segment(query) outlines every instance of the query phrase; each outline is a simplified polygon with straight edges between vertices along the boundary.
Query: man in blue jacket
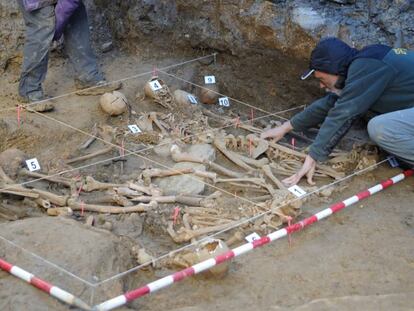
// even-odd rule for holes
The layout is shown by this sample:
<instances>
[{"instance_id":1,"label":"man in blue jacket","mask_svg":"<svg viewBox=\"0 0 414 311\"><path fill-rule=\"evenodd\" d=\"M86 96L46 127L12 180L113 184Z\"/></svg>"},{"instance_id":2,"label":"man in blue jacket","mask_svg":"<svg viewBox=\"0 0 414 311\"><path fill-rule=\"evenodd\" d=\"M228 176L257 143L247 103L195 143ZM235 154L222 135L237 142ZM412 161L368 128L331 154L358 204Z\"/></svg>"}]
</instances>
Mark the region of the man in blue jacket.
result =
<instances>
[{"instance_id":1,"label":"man in blue jacket","mask_svg":"<svg viewBox=\"0 0 414 311\"><path fill-rule=\"evenodd\" d=\"M389 153L394 155L407 164L414 166L414 51L403 49L396 49L383 45L372 45L359 50L353 49L342 41L336 38L327 38L321 40L311 54L310 70L302 76L303 81L313 74L320 82L320 87L327 90L327 95L313 103L302 112L296 115L281 126L267 131L262 134L262 138L274 138L278 141L287 133L293 129L299 131L321 124L319 132L313 143L302 167L296 174L283 180L288 185L297 184L302 177L306 176L309 183L314 184L312 179L317 161L325 161L332 150L349 129L354 121L369 112L378 115L370 120L368 124L368 132L372 140L380 147Z\"/></svg>"},{"instance_id":2,"label":"man in blue jacket","mask_svg":"<svg viewBox=\"0 0 414 311\"><path fill-rule=\"evenodd\" d=\"M88 21L85 7L81 0L18 0L26 26L26 39L24 47L24 55L19 86L19 94L24 102L34 103L45 99L42 86L46 76L50 46L53 40L58 40L63 34L65 50L76 73L75 85L78 90L94 87L94 89L80 91L78 95L94 95L119 88L120 84L108 84L98 66L96 58L92 50L90 42ZM38 111L45 111L53 109L53 105L49 102L44 102L30 107Z\"/></svg>"}]
</instances>

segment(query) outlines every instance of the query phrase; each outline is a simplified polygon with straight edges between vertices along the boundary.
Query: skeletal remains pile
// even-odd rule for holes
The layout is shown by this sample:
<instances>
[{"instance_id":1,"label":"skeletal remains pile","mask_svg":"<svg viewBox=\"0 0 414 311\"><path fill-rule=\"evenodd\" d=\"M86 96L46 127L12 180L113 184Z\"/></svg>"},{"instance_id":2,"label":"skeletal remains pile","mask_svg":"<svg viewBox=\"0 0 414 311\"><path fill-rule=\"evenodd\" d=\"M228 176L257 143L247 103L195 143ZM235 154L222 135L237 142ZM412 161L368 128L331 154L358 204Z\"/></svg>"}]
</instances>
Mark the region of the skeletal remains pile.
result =
<instances>
[{"instance_id":1,"label":"skeletal remains pile","mask_svg":"<svg viewBox=\"0 0 414 311\"><path fill-rule=\"evenodd\" d=\"M299 215L303 200L297 200L284 186L278 177L292 175L301 165L306 154L275 142L262 140L258 136L264 129L241 123L237 124L239 137L211 127L211 122L234 129L235 119L223 116L198 104L192 104L188 93L179 90L172 93L163 81L155 76L151 81L159 80L162 88L154 92L147 83L144 94L156 103L168 109L167 113L152 112L137 114L128 120L129 124L135 123L142 132L136 133L106 125L94 126L91 132L91 138L77 149L84 155L67 159L61 159L51 163L47 173L31 172L21 167L26 157L22 151L9 149L0 154L0 193L24 198L25 202L39 206L50 216L92 213L116 214L137 213L144 214L164 207L180 207L177 217L164 223L165 230L176 243L185 243L233 226L236 228L227 234L227 245L241 242L245 235L254 231L263 234L278 228L285 222ZM144 168L128 176L129 180L118 183L105 183L97 181L94 177L71 174L58 174L65 170L70 170L73 164L117 152L121 143L129 150L138 150L143 146L152 145L159 156L177 164L172 168ZM350 153L338 153L325 164L317 164L316 176L338 179L344 176L346 172L369 165L377 161L376 153L358 147ZM173 176L183 176L209 184L211 189L201 194L190 194L183 188L181 192L167 193L154 182ZM211 157L191 152L189 146L210 145ZM17 184L35 178L41 178L44 183L43 189ZM104 146L99 151L84 153L95 140ZM194 263L180 255L172 263L185 266ZM263 215L238 227L239 222L263 213ZM135 161L136 157L130 156L119 160ZM49 184L54 184L53 191L44 190ZM329 196L332 191L324 191L321 196ZM220 154L221 161L215 160L215 153ZM146 151L146 156L152 157L152 151ZM177 167L183 161L186 165ZM217 192L216 186L223 190ZM308 191L315 189L303 187ZM92 199L89 193L95 193Z\"/></svg>"}]
</instances>

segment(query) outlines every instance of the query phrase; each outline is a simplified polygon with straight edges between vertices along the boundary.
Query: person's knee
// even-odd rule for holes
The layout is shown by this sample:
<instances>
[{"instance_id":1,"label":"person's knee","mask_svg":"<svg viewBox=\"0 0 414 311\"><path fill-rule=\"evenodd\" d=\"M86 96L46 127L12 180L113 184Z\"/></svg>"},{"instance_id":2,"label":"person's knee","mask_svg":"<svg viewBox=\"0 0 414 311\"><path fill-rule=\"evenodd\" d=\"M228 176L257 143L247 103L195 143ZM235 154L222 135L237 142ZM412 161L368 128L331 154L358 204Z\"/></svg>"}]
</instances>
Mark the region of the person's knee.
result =
<instances>
[{"instance_id":1,"label":"person's knee","mask_svg":"<svg viewBox=\"0 0 414 311\"><path fill-rule=\"evenodd\" d=\"M370 139L374 142L378 144L384 139L384 127L380 117L375 117L368 122L367 128Z\"/></svg>"}]
</instances>

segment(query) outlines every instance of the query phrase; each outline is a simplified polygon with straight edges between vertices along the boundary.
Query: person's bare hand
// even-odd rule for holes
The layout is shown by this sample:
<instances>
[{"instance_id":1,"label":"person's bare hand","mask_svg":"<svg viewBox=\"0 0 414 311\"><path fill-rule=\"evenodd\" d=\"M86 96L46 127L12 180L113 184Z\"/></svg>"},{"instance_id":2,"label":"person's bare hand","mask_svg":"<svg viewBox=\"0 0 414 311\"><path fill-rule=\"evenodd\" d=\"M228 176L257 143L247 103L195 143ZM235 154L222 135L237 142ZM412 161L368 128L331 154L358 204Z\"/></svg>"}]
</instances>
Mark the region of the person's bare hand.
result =
<instances>
[{"instance_id":1,"label":"person's bare hand","mask_svg":"<svg viewBox=\"0 0 414 311\"><path fill-rule=\"evenodd\" d=\"M298 172L291 176L282 180L283 183L288 186L292 186L297 184L303 176L307 176L307 181L310 185L314 185L315 184L313 181L313 176L315 172L316 166L316 162L311 156L307 155L304 163L300 170Z\"/></svg>"},{"instance_id":2,"label":"person's bare hand","mask_svg":"<svg viewBox=\"0 0 414 311\"><path fill-rule=\"evenodd\" d=\"M283 125L266 131L261 134L261 139L272 138L276 140L274 141L278 141L282 139L286 133L287 133L293 129L289 121L288 121L283 124Z\"/></svg>"}]
</instances>

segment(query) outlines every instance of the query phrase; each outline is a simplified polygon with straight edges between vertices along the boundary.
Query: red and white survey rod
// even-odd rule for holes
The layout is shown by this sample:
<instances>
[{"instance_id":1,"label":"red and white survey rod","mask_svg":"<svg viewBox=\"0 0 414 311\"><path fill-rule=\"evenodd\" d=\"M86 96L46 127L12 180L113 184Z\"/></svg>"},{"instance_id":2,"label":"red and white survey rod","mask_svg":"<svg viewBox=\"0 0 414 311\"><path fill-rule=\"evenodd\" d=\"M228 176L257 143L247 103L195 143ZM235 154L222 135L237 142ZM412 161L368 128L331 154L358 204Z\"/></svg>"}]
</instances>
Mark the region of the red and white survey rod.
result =
<instances>
[{"instance_id":1,"label":"red and white survey rod","mask_svg":"<svg viewBox=\"0 0 414 311\"><path fill-rule=\"evenodd\" d=\"M362 200L405 179L405 178L413 175L414 170L406 170L404 172L378 184L343 201L334 204L328 208L321 211L301 221L284 228L271 233L252 242L240 246L214 258L209 259L190 267L150 283L142 287L133 290L95 306L92 310L101 311L111 310L124 305L147 294L152 293L169 286L190 276L200 273L228 260L241 255L259 247L281 238L289 234L299 231L308 226L339 211L344 208Z\"/></svg>"},{"instance_id":2,"label":"red and white survey rod","mask_svg":"<svg viewBox=\"0 0 414 311\"><path fill-rule=\"evenodd\" d=\"M0 269L1 269L20 279L25 281L35 287L41 290L63 302L71 306L77 307L83 310L91 310L91 307L81 300L68 292L63 290L56 286L54 286L45 281L22 269L18 267L13 265L2 259L0 259Z\"/></svg>"}]
</instances>

